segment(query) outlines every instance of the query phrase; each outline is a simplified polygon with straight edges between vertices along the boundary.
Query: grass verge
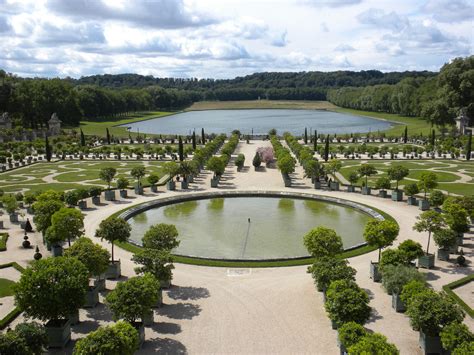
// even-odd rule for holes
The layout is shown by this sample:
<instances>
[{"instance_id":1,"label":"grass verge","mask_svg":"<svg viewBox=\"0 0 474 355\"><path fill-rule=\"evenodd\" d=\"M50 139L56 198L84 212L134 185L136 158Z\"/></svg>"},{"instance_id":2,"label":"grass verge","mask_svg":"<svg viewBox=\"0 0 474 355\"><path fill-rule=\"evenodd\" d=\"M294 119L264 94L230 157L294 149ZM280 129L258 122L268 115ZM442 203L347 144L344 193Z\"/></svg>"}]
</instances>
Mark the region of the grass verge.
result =
<instances>
[{"instance_id":1,"label":"grass verge","mask_svg":"<svg viewBox=\"0 0 474 355\"><path fill-rule=\"evenodd\" d=\"M6 244L9 237L8 233L0 233L0 251L6 251L7 249Z\"/></svg>"},{"instance_id":2,"label":"grass verge","mask_svg":"<svg viewBox=\"0 0 474 355\"><path fill-rule=\"evenodd\" d=\"M3 319L0 319L0 330L2 330L8 326L21 312L21 310L17 307L15 307L12 311L7 314ZM22 273L25 269L17 263L15 262L9 262L11 263L2 264L0 265L0 269L11 267L15 268L17 270Z\"/></svg>"},{"instance_id":3,"label":"grass verge","mask_svg":"<svg viewBox=\"0 0 474 355\"><path fill-rule=\"evenodd\" d=\"M465 285L470 282L474 282L474 274L472 274L453 282L443 286L443 290L458 303L463 310L472 318L474 318L474 310L459 297L453 290L464 285Z\"/></svg>"}]
</instances>

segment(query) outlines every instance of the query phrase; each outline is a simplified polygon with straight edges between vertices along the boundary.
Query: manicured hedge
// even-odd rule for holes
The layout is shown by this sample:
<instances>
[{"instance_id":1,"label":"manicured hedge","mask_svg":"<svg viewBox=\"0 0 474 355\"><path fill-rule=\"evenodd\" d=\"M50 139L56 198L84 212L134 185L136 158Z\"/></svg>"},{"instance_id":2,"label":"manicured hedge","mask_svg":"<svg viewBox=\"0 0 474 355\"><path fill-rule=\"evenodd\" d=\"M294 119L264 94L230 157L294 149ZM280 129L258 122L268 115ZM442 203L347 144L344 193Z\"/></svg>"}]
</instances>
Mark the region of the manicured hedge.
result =
<instances>
[{"instance_id":1,"label":"manicured hedge","mask_svg":"<svg viewBox=\"0 0 474 355\"><path fill-rule=\"evenodd\" d=\"M465 277L451 283L443 286L443 290L458 303L463 310L473 318L474 318L474 310L459 297L453 290L466 284L470 282L474 282L474 274Z\"/></svg>"},{"instance_id":2,"label":"manicured hedge","mask_svg":"<svg viewBox=\"0 0 474 355\"><path fill-rule=\"evenodd\" d=\"M9 237L9 234L7 233L0 233L0 251L6 251L7 249L6 244Z\"/></svg>"}]
</instances>

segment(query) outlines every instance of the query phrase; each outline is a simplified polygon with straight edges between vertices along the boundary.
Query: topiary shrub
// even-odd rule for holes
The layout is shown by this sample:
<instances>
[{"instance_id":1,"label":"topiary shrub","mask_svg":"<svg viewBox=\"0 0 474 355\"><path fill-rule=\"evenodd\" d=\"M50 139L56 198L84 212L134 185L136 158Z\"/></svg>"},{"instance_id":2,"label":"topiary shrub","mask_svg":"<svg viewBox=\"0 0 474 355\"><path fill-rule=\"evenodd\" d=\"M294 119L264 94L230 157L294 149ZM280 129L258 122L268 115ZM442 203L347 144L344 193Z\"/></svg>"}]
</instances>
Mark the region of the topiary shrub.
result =
<instances>
[{"instance_id":1,"label":"topiary shrub","mask_svg":"<svg viewBox=\"0 0 474 355\"><path fill-rule=\"evenodd\" d=\"M364 324L369 319L371 311L369 304L369 298L366 292L359 288L354 281L346 280L338 280L332 282L327 290L326 297L325 308L328 313L331 320L334 321L337 326L340 326L345 323L352 321L359 324Z\"/></svg>"},{"instance_id":2,"label":"topiary shrub","mask_svg":"<svg viewBox=\"0 0 474 355\"><path fill-rule=\"evenodd\" d=\"M107 269L109 264L110 254L106 249L99 245L92 242L92 240L86 237L81 237L69 248L65 252L65 256L75 257L81 262L85 265L88 270L90 276L97 276L103 274Z\"/></svg>"},{"instance_id":3,"label":"topiary shrub","mask_svg":"<svg viewBox=\"0 0 474 355\"><path fill-rule=\"evenodd\" d=\"M382 284L386 291L390 294L394 293L396 294L400 294L404 286L411 281L417 281L424 282L426 277L415 268L407 266L401 265L386 265L383 270Z\"/></svg>"},{"instance_id":4,"label":"topiary shrub","mask_svg":"<svg viewBox=\"0 0 474 355\"><path fill-rule=\"evenodd\" d=\"M342 346L343 346L347 349L359 342L362 338L368 334L367 330L361 325L357 323L353 322L347 322L342 325L338 330L338 338Z\"/></svg>"},{"instance_id":5,"label":"topiary shrub","mask_svg":"<svg viewBox=\"0 0 474 355\"><path fill-rule=\"evenodd\" d=\"M75 346L73 353L75 355L118 354L125 355L133 355L139 348L139 332L130 324L124 321L120 321L113 325L103 326L90 333L84 338L78 340Z\"/></svg>"},{"instance_id":6,"label":"topiary shrub","mask_svg":"<svg viewBox=\"0 0 474 355\"><path fill-rule=\"evenodd\" d=\"M147 231L142 239L143 245L145 248L149 248L159 250L165 250L170 251L175 248L179 246L180 242L177 238L178 236L178 232L175 226L176 225L161 223L151 226Z\"/></svg>"},{"instance_id":7,"label":"topiary shrub","mask_svg":"<svg viewBox=\"0 0 474 355\"><path fill-rule=\"evenodd\" d=\"M356 272L354 268L348 266L348 261L345 259L338 259L333 257L325 256L316 259L313 265L308 268L308 272L310 272L319 291L325 291L329 286L332 281L339 280L350 280L355 281L355 276Z\"/></svg>"},{"instance_id":8,"label":"topiary shrub","mask_svg":"<svg viewBox=\"0 0 474 355\"><path fill-rule=\"evenodd\" d=\"M362 339L354 345L349 348L349 354L354 355L381 354L388 355L398 355L399 351L394 344L388 342L386 337L381 334L375 333L371 333L373 334L368 334L364 337L360 338Z\"/></svg>"},{"instance_id":9,"label":"topiary shrub","mask_svg":"<svg viewBox=\"0 0 474 355\"><path fill-rule=\"evenodd\" d=\"M322 226L313 229L304 236L304 244L309 253L314 257L333 256L343 251L343 246L341 237L332 229Z\"/></svg>"},{"instance_id":10,"label":"topiary shrub","mask_svg":"<svg viewBox=\"0 0 474 355\"><path fill-rule=\"evenodd\" d=\"M410 239L408 239L399 244L398 248L397 248L401 255L404 260L404 264L408 265L416 259L424 254L421 244Z\"/></svg>"},{"instance_id":11,"label":"topiary shrub","mask_svg":"<svg viewBox=\"0 0 474 355\"><path fill-rule=\"evenodd\" d=\"M466 325L458 322L454 322L444 327L440 333L441 341L444 349L452 352L456 349L460 347L463 343L467 343L474 342L474 335L469 329Z\"/></svg>"}]
</instances>

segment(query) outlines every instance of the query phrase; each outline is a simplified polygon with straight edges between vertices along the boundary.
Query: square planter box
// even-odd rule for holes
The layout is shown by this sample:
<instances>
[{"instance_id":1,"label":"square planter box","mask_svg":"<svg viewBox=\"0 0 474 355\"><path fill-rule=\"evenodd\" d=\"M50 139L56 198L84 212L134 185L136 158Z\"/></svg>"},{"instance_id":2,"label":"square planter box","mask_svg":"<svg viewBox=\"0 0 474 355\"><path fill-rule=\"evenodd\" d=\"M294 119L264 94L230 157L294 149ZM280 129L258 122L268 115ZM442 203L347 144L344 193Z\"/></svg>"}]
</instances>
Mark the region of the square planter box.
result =
<instances>
[{"instance_id":1,"label":"square planter box","mask_svg":"<svg viewBox=\"0 0 474 355\"><path fill-rule=\"evenodd\" d=\"M399 190L393 190L392 193L391 197L392 201L402 201L403 199L403 191Z\"/></svg>"},{"instance_id":2,"label":"square planter box","mask_svg":"<svg viewBox=\"0 0 474 355\"><path fill-rule=\"evenodd\" d=\"M423 200L419 200L418 203L419 209L423 211L429 210L430 206L429 201L427 200L421 199Z\"/></svg>"},{"instance_id":3,"label":"square planter box","mask_svg":"<svg viewBox=\"0 0 474 355\"><path fill-rule=\"evenodd\" d=\"M115 191L113 190L107 190L104 192L105 198L105 200L108 201L115 201L116 197Z\"/></svg>"},{"instance_id":4,"label":"square planter box","mask_svg":"<svg viewBox=\"0 0 474 355\"><path fill-rule=\"evenodd\" d=\"M320 181L315 181L314 184L314 188L317 189L321 189L321 185Z\"/></svg>"},{"instance_id":5,"label":"square planter box","mask_svg":"<svg viewBox=\"0 0 474 355\"><path fill-rule=\"evenodd\" d=\"M10 214L9 217L11 223L18 223L18 214L14 213L12 214Z\"/></svg>"},{"instance_id":6,"label":"square planter box","mask_svg":"<svg viewBox=\"0 0 474 355\"><path fill-rule=\"evenodd\" d=\"M89 286L89 289L86 294L86 300L84 306L84 308L94 308L99 302L99 287L95 286Z\"/></svg>"},{"instance_id":7,"label":"square planter box","mask_svg":"<svg viewBox=\"0 0 474 355\"><path fill-rule=\"evenodd\" d=\"M157 193L158 192L158 188L157 185L151 185L150 188L153 193Z\"/></svg>"},{"instance_id":8,"label":"square planter box","mask_svg":"<svg viewBox=\"0 0 474 355\"><path fill-rule=\"evenodd\" d=\"M163 305L163 293L162 288L161 286L158 292L158 299L156 303L153 307L154 308L161 308Z\"/></svg>"},{"instance_id":9,"label":"square planter box","mask_svg":"<svg viewBox=\"0 0 474 355\"><path fill-rule=\"evenodd\" d=\"M4 229L4 221L2 220L0 220L0 229Z\"/></svg>"},{"instance_id":10,"label":"square planter box","mask_svg":"<svg viewBox=\"0 0 474 355\"><path fill-rule=\"evenodd\" d=\"M120 190L120 197L123 198L127 198L127 190Z\"/></svg>"},{"instance_id":11,"label":"square planter box","mask_svg":"<svg viewBox=\"0 0 474 355\"><path fill-rule=\"evenodd\" d=\"M371 195L371 188L369 187L362 187L361 192L364 195Z\"/></svg>"},{"instance_id":12,"label":"square planter box","mask_svg":"<svg viewBox=\"0 0 474 355\"><path fill-rule=\"evenodd\" d=\"M118 279L121 275L121 264L120 259L119 261L115 261L112 263L110 263L108 268L105 274L105 278L110 279Z\"/></svg>"},{"instance_id":13,"label":"square planter box","mask_svg":"<svg viewBox=\"0 0 474 355\"><path fill-rule=\"evenodd\" d=\"M350 186L347 187L347 192L355 192L355 186L350 185Z\"/></svg>"},{"instance_id":14,"label":"square planter box","mask_svg":"<svg viewBox=\"0 0 474 355\"><path fill-rule=\"evenodd\" d=\"M95 196L93 197L92 198L92 203L95 205L99 205L100 203L100 196Z\"/></svg>"},{"instance_id":15,"label":"square planter box","mask_svg":"<svg viewBox=\"0 0 474 355\"><path fill-rule=\"evenodd\" d=\"M87 209L87 201L83 200L79 201L78 202L78 206L80 210L84 210Z\"/></svg>"},{"instance_id":16,"label":"square planter box","mask_svg":"<svg viewBox=\"0 0 474 355\"><path fill-rule=\"evenodd\" d=\"M138 331L139 337L139 348L141 348L145 340L145 333L144 324L141 322L134 322L130 324Z\"/></svg>"},{"instance_id":17,"label":"square planter box","mask_svg":"<svg viewBox=\"0 0 474 355\"><path fill-rule=\"evenodd\" d=\"M51 250L53 257L63 256L63 249L61 245L53 245L51 246Z\"/></svg>"},{"instance_id":18,"label":"square planter box","mask_svg":"<svg viewBox=\"0 0 474 355\"><path fill-rule=\"evenodd\" d=\"M212 178L211 181L211 186L212 188L216 188L218 187L219 179L217 178Z\"/></svg>"},{"instance_id":19,"label":"square planter box","mask_svg":"<svg viewBox=\"0 0 474 355\"><path fill-rule=\"evenodd\" d=\"M171 287L171 280L160 280L160 287L163 289L167 289Z\"/></svg>"},{"instance_id":20,"label":"square planter box","mask_svg":"<svg viewBox=\"0 0 474 355\"><path fill-rule=\"evenodd\" d=\"M408 197L407 198L407 204L410 205L415 206L417 205L417 201L416 197L410 196Z\"/></svg>"},{"instance_id":21,"label":"square planter box","mask_svg":"<svg viewBox=\"0 0 474 355\"><path fill-rule=\"evenodd\" d=\"M135 194L138 195L143 195L143 188L141 185L140 187L136 186L134 189Z\"/></svg>"},{"instance_id":22,"label":"square planter box","mask_svg":"<svg viewBox=\"0 0 474 355\"><path fill-rule=\"evenodd\" d=\"M64 348L71 338L71 324L69 320L61 320L59 321L48 321L45 326L47 336L48 340L48 346L51 348Z\"/></svg>"},{"instance_id":23,"label":"square planter box","mask_svg":"<svg viewBox=\"0 0 474 355\"><path fill-rule=\"evenodd\" d=\"M154 314L153 310L149 310L151 311L142 316L142 321L144 326L151 326L154 322Z\"/></svg>"},{"instance_id":24,"label":"square planter box","mask_svg":"<svg viewBox=\"0 0 474 355\"><path fill-rule=\"evenodd\" d=\"M194 181L194 176L192 175L190 175L186 177L187 182L189 183L193 183Z\"/></svg>"},{"instance_id":25,"label":"square planter box","mask_svg":"<svg viewBox=\"0 0 474 355\"><path fill-rule=\"evenodd\" d=\"M173 180L169 180L167 183L167 190L172 191L174 191L176 189L176 185L174 181ZM212 179L211 181L211 186L212 184Z\"/></svg>"},{"instance_id":26,"label":"square planter box","mask_svg":"<svg viewBox=\"0 0 474 355\"><path fill-rule=\"evenodd\" d=\"M333 320L331 320L331 328L334 330L338 329L337 323Z\"/></svg>"},{"instance_id":27,"label":"square planter box","mask_svg":"<svg viewBox=\"0 0 474 355\"><path fill-rule=\"evenodd\" d=\"M106 290L106 279L105 274L102 274L94 280L94 286L97 288L98 292L101 292Z\"/></svg>"},{"instance_id":28,"label":"square planter box","mask_svg":"<svg viewBox=\"0 0 474 355\"><path fill-rule=\"evenodd\" d=\"M181 189L188 189L188 182L184 180L182 181L181 182Z\"/></svg>"},{"instance_id":29,"label":"square planter box","mask_svg":"<svg viewBox=\"0 0 474 355\"><path fill-rule=\"evenodd\" d=\"M331 182L330 185L330 189L334 191L339 191L340 186L339 182L335 181L333 182Z\"/></svg>"},{"instance_id":30,"label":"square planter box","mask_svg":"<svg viewBox=\"0 0 474 355\"><path fill-rule=\"evenodd\" d=\"M424 255L419 257L418 260L418 267L430 269L434 267L435 263L435 258L434 254L426 254Z\"/></svg>"},{"instance_id":31,"label":"square planter box","mask_svg":"<svg viewBox=\"0 0 474 355\"><path fill-rule=\"evenodd\" d=\"M387 198L387 191L385 190L380 190L378 194L379 197L383 198Z\"/></svg>"},{"instance_id":32,"label":"square planter box","mask_svg":"<svg viewBox=\"0 0 474 355\"><path fill-rule=\"evenodd\" d=\"M449 261L449 257L450 251L448 250L443 249L439 248L437 254L437 259L440 260L445 261Z\"/></svg>"},{"instance_id":33,"label":"square planter box","mask_svg":"<svg viewBox=\"0 0 474 355\"><path fill-rule=\"evenodd\" d=\"M376 262L377 263L371 262L370 267L370 278L375 282L380 282L382 278L379 269L379 264L380 263Z\"/></svg>"},{"instance_id":34,"label":"square planter box","mask_svg":"<svg viewBox=\"0 0 474 355\"><path fill-rule=\"evenodd\" d=\"M420 330L419 342L420 346L424 353L425 354L443 354L444 352L441 342L441 340L439 336L430 336L425 334L421 331Z\"/></svg>"},{"instance_id":35,"label":"square planter box","mask_svg":"<svg viewBox=\"0 0 474 355\"><path fill-rule=\"evenodd\" d=\"M35 214L34 213L34 212L33 208L30 206L29 205L26 209L27 213L31 215Z\"/></svg>"},{"instance_id":36,"label":"square planter box","mask_svg":"<svg viewBox=\"0 0 474 355\"><path fill-rule=\"evenodd\" d=\"M404 303L400 298L400 295L395 293L393 293L392 296L392 306L395 311L401 313L406 311L406 307Z\"/></svg>"},{"instance_id":37,"label":"square planter box","mask_svg":"<svg viewBox=\"0 0 474 355\"><path fill-rule=\"evenodd\" d=\"M71 325L75 325L79 323L80 322L79 317L79 310L77 310L77 311L69 316L69 320Z\"/></svg>"}]
</instances>

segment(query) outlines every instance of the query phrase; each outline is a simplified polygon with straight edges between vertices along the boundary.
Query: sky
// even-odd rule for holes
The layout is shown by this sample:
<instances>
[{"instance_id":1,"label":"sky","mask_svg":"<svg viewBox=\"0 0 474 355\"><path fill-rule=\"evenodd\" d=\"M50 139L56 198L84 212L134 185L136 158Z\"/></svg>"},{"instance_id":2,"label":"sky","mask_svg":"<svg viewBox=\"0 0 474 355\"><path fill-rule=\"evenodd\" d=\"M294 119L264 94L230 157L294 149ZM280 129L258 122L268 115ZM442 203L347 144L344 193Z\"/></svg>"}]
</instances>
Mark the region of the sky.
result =
<instances>
[{"instance_id":1,"label":"sky","mask_svg":"<svg viewBox=\"0 0 474 355\"><path fill-rule=\"evenodd\" d=\"M193 0L0 0L0 68L20 76L37 77L78 77L97 74L134 73L159 77L233 78L259 72L361 70L377 69L383 71L425 70L438 71L442 65L456 57L473 55L474 51L474 0Z\"/></svg>"}]
</instances>

